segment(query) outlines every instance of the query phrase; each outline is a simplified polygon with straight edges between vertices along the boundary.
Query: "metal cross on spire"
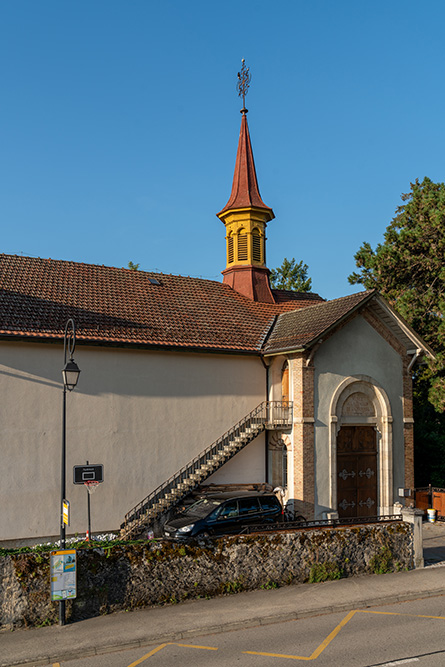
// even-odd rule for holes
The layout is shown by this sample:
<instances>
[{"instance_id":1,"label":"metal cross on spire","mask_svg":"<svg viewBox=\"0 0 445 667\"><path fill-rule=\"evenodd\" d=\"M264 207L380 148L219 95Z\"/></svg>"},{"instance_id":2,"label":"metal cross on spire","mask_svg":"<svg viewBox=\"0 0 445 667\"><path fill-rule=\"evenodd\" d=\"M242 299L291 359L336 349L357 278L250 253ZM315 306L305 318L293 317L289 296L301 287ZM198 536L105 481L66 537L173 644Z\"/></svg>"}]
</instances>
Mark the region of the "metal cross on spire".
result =
<instances>
[{"instance_id":1,"label":"metal cross on spire","mask_svg":"<svg viewBox=\"0 0 445 667\"><path fill-rule=\"evenodd\" d=\"M242 67L240 72L238 72L238 79L237 86L238 94L243 100L243 107L241 110L241 114L245 114L249 111L245 107L245 97L248 91L251 79L251 75L249 69L245 65L245 59L242 59Z\"/></svg>"}]
</instances>

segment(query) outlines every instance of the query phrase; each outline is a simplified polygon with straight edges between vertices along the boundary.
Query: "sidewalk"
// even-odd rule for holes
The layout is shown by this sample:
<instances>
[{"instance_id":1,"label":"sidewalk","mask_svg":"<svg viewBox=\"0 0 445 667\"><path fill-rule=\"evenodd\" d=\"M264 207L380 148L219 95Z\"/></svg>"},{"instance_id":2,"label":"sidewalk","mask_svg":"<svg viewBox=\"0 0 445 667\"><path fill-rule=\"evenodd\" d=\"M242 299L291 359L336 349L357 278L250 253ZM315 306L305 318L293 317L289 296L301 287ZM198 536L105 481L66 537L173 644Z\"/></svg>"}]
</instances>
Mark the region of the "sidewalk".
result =
<instances>
[{"instance_id":1,"label":"sidewalk","mask_svg":"<svg viewBox=\"0 0 445 667\"><path fill-rule=\"evenodd\" d=\"M129 648L137 648L169 641L177 641L202 635L334 612L350 610L445 594L445 567L436 566L418 570L382 575L371 575L317 584L304 584L272 590L261 590L208 600L197 600L174 605L97 617L62 627L56 626L34 629L0 632L0 667L6 667L22 665L37 666ZM431 538L433 544L445 534L444 526L438 536L427 530L424 538ZM435 547L445 549L443 538Z\"/></svg>"},{"instance_id":2,"label":"sidewalk","mask_svg":"<svg viewBox=\"0 0 445 667\"><path fill-rule=\"evenodd\" d=\"M433 566L445 562L445 523L442 522L438 523L423 523L423 553L426 566Z\"/></svg>"}]
</instances>

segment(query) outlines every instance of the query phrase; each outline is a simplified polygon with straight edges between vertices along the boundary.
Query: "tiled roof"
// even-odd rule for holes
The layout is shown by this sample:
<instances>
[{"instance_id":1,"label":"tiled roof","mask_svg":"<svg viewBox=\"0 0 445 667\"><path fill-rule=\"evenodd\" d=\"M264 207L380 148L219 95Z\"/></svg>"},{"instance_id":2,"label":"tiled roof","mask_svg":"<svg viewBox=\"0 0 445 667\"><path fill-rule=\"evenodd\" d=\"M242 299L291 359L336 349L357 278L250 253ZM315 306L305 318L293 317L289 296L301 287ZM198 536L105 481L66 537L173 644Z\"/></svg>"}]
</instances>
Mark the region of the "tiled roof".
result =
<instances>
[{"instance_id":1,"label":"tiled roof","mask_svg":"<svg viewBox=\"0 0 445 667\"><path fill-rule=\"evenodd\" d=\"M330 301L319 303L307 308L281 314L278 318L271 334L263 348L263 353L276 353L281 351L308 347L352 312L370 300L377 293L373 290L359 293Z\"/></svg>"},{"instance_id":2,"label":"tiled roof","mask_svg":"<svg viewBox=\"0 0 445 667\"><path fill-rule=\"evenodd\" d=\"M253 302L235 291L227 285L216 281L47 259L33 258L0 254L0 337L62 339L66 320L71 317L75 320L78 340L100 344L182 347L227 351L259 352L277 315L286 311L300 309L324 301L317 295L273 290L278 303L268 304ZM153 278L160 284L152 284Z\"/></svg>"},{"instance_id":3,"label":"tiled roof","mask_svg":"<svg viewBox=\"0 0 445 667\"><path fill-rule=\"evenodd\" d=\"M317 293L299 292L287 290L271 289L272 293L277 304L289 306L287 309L295 310L296 308L295 303L297 302L301 305L298 307L305 307L309 305L314 305L314 303L321 303L326 302Z\"/></svg>"}]
</instances>

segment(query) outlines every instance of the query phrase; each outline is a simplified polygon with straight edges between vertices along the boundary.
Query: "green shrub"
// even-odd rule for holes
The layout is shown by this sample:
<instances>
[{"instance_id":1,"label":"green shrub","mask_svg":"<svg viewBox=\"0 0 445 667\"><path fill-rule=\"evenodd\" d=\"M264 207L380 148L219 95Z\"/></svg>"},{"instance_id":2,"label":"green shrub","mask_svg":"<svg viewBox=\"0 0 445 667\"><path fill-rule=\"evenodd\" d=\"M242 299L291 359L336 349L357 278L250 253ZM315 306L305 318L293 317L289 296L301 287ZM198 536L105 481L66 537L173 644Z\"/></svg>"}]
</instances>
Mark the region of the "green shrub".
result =
<instances>
[{"instance_id":1,"label":"green shrub","mask_svg":"<svg viewBox=\"0 0 445 667\"><path fill-rule=\"evenodd\" d=\"M392 563L393 559L393 555L388 547L384 546L385 547L381 547L380 552L374 555L370 560L369 564L369 568L373 573L378 574L384 574L388 572L393 571Z\"/></svg>"},{"instance_id":2,"label":"green shrub","mask_svg":"<svg viewBox=\"0 0 445 667\"><path fill-rule=\"evenodd\" d=\"M314 563L310 570L309 579L309 583L314 583L326 581L331 580L340 579L342 575L342 572L337 563L333 562L327 562L325 563Z\"/></svg>"}]
</instances>

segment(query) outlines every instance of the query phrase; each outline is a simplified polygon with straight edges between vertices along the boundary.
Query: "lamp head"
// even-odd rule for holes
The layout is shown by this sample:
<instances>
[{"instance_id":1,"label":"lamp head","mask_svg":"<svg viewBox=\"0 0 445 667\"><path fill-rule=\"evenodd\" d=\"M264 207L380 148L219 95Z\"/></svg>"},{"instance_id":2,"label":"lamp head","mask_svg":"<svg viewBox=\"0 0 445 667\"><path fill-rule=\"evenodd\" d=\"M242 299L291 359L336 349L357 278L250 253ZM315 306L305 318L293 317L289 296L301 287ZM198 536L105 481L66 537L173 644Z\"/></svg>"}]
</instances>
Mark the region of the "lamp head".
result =
<instances>
[{"instance_id":1,"label":"lamp head","mask_svg":"<svg viewBox=\"0 0 445 667\"><path fill-rule=\"evenodd\" d=\"M70 392L74 389L77 384L80 373L81 372L76 363L71 357L62 371L64 385Z\"/></svg>"}]
</instances>

